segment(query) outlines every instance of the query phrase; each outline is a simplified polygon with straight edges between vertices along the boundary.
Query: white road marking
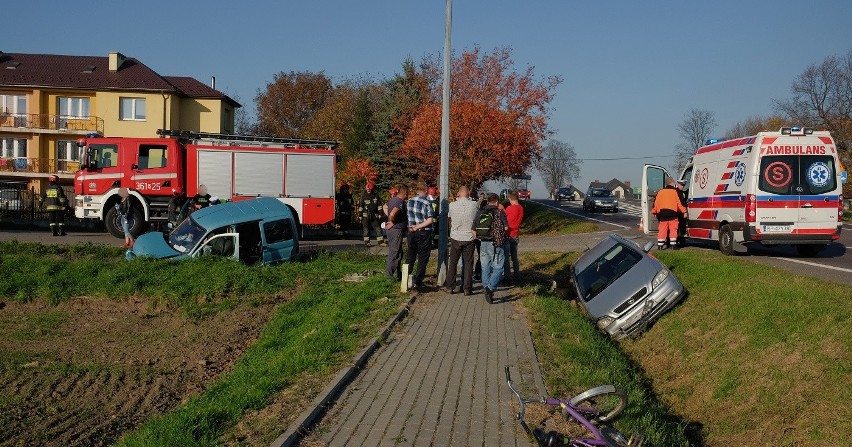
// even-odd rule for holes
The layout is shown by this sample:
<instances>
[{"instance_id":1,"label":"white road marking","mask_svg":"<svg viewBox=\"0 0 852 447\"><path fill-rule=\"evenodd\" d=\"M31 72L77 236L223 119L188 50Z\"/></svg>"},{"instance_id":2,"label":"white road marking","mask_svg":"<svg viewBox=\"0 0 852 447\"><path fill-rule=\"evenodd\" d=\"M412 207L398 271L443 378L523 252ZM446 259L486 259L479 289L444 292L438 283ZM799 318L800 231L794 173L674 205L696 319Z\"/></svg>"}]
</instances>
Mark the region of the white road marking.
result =
<instances>
[{"instance_id":1,"label":"white road marking","mask_svg":"<svg viewBox=\"0 0 852 447\"><path fill-rule=\"evenodd\" d=\"M772 257L772 259L784 260L785 261L797 263L834 270L845 272L852 273L852 269L848 269L839 267L824 265L812 262L804 261L796 259L785 258L777 257Z\"/></svg>"},{"instance_id":2,"label":"white road marking","mask_svg":"<svg viewBox=\"0 0 852 447\"><path fill-rule=\"evenodd\" d=\"M626 226L586 216L567 211L561 208L546 204L541 202L536 202L539 204L562 212L568 214L581 218L598 222L614 226L625 229L630 229L631 227Z\"/></svg>"}]
</instances>

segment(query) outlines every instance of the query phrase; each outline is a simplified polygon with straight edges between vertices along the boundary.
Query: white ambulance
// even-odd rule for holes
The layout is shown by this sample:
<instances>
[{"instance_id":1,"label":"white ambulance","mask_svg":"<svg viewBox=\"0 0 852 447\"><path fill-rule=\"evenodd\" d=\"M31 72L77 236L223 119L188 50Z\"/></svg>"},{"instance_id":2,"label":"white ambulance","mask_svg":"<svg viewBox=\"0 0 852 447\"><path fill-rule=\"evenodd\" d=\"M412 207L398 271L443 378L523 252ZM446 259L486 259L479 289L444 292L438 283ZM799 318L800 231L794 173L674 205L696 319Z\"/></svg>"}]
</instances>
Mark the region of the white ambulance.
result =
<instances>
[{"instance_id":1,"label":"white ambulance","mask_svg":"<svg viewBox=\"0 0 852 447\"><path fill-rule=\"evenodd\" d=\"M710 140L706 146L699 148L687 164L680 178L686 182L688 217L687 234L688 238L718 241L722 252L728 255L747 252L746 244L757 242L765 245L794 244L801 256L813 256L840 236L842 225L841 170L836 146L829 132L793 127L774 132L761 132L754 136L726 141ZM657 221L650 213L657 192L664 187L668 172L660 166L645 165L643 171L643 186L641 198L644 232L648 234L657 231Z\"/></svg>"}]
</instances>

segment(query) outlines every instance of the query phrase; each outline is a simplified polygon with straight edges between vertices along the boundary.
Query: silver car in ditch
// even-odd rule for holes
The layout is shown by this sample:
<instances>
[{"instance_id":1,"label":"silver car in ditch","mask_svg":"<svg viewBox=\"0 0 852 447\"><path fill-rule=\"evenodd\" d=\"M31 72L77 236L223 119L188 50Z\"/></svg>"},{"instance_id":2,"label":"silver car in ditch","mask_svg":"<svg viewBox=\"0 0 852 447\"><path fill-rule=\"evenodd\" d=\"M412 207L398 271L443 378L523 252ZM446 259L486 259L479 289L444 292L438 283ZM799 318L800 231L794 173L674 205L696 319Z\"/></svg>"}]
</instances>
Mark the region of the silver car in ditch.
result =
<instances>
[{"instance_id":1,"label":"silver car in ditch","mask_svg":"<svg viewBox=\"0 0 852 447\"><path fill-rule=\"evenodd\" d=\"M654 246L652 241L643 248L631 241L613 233L582 255L571 268L571 287L581 308L595 323L597 327L616 339L638 334L643 331L662 314L670 309L686 295L684 287L666 266L647 252Z\"/></svg>"}]
</instances>

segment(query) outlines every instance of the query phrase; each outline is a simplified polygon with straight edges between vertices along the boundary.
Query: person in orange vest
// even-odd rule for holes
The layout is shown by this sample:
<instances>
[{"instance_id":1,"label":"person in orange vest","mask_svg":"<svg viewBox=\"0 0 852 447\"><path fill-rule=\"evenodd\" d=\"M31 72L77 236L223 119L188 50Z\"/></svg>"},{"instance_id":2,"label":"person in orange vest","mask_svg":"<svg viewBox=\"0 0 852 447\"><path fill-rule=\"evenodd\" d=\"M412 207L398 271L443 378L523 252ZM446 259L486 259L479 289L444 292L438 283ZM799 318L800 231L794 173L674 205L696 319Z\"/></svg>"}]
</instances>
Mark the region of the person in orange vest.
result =
<instances>
[{"instance_id":1,"label":"person in orange vest","mask_svg":"<svg viewBox=\"0 0 852 447\"><path fill-rule=\"evenodd\" d=\"M662 250L666 248L666 238L668 237L669 245L675 249L678 249L677 243L678 229L678 220L680 216L686 213L686 209L682 204L673 179L667 178L666 186L658 192L654 202L654 206L652 212L657 218L659 222L658 228L657 243L658 249Z\"/></svg>"}]
</instances>

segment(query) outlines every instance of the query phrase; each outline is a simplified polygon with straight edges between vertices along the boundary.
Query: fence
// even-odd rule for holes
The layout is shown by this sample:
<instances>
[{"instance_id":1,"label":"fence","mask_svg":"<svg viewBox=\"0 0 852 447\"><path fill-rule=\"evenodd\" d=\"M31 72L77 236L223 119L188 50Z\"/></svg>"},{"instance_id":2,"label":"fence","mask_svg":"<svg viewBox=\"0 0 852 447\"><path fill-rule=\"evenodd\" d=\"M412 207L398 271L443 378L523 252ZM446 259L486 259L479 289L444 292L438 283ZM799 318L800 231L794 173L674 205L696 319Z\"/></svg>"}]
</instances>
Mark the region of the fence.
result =
<instances>
[{"instance_id":1,"label":"fence","mask_svg":"<svg viewBox=\"0 0 852 447\"><path fill-rule=\"evenodd\" d=\"M24 129L33 129L54 130L62 132L71 132L84 134L88 132L95 132L103 134L104 128L104 119L97 117L73 117L60 115L40 114L0 114L0 127Z\"/></svg>"},{"instance_id":2,"label":"fence","mask_svg":"<svg viewBox=\"0 0 852 447\"><path fill-rule=\"evenodd\" d=\"M33 189L27 188L27 182L0 182L0 221L17 225L32 226L46 226L49 219L48 213L44 209L38 195ZM76 219L72 209L66 213L66 222L77 227L92 228L98 224L92 219ZM69 206L73 205L74 195L73 186L62 186L69 201Z\"/></svg>"}]
</instances>

